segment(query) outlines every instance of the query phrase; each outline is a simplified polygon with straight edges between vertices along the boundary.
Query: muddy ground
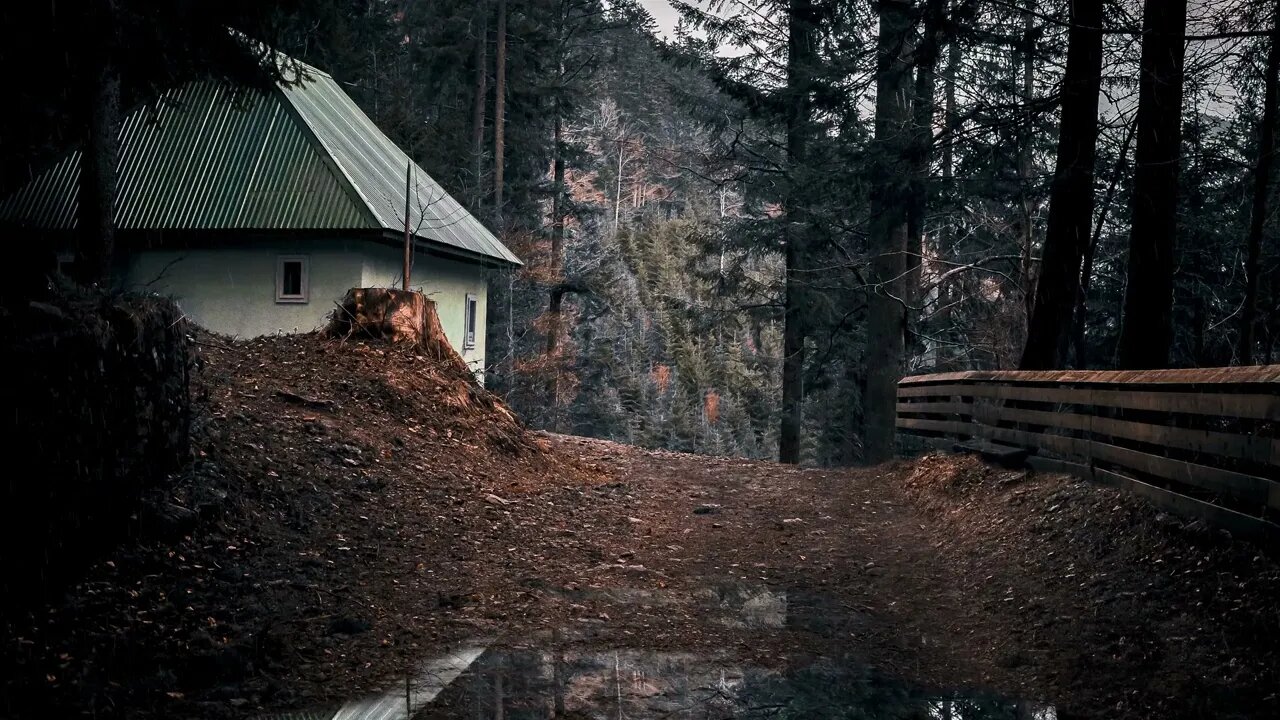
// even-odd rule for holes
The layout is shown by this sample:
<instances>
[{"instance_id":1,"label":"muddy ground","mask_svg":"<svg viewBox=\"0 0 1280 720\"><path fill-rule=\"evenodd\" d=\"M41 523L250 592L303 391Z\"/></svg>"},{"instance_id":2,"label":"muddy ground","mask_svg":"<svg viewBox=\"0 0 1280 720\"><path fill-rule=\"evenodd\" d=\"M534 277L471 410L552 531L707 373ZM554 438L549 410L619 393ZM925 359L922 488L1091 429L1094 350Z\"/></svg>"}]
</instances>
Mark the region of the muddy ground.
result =
<instances>
[{"instance_id":1,"label":"muddy ground","mask_svg":"<svg viewBox=\"0 0 1280 720\"><path fill-rule=\"evenodd\" d=\"M391 686L424 659L480 639L492 647L539 647L565 653L670 652L784 672L834 658L939 693L992 693L1054 705L1058 717L1276 717L1280 712L1280 554L1156 512L1137 499L1064 477L989 468L970 458L931 457L868 469L822 470L649 451L601 441L528 432L491 395L414 352L306 336L239 343L204 337L193 464L139 514L136 541L104 552L88 577L47 608L5 622L3 717L241 717L292 708L318 707Z\"/></svg>"}]
</instances>

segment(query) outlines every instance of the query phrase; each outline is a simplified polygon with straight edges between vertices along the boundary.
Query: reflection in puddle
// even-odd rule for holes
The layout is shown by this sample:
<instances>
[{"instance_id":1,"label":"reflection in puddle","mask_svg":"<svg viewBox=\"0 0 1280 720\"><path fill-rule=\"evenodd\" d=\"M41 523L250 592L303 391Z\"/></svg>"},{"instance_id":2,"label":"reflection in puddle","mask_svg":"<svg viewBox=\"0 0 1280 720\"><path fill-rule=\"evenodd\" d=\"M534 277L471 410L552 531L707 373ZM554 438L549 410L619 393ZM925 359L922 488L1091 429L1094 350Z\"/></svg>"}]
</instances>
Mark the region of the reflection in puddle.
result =
<instances>
[{"instance_id":1,"label":"reflection in puddle","mask_svg":"<svg viewBox=\"0 0 1280 720\"><path fill-rule=\"evenodd\" d=\"M478 641L423 664L416 677L378 696L352 702L327 712L276 716L280 720L447 720L531 720L538 718L581 720L629 720L677 718L704 720L824 719L873 720L1057 720L1055 708L987 695L929 693L851 661L824 659L778 671L737 663L725 656L623 649L554 650L551 646L583 647L590 635L579 634L566 644L564 633L555 630L549 643L502 649ZM689 592L628 588L554 591L571 602L602 602L609 606L697 608L701 616L724 627L766 630L797 630L826 637L844 637L867 618L863 613L815 593L775 591L763 586L723 584Z\"/></svg>"},{"instance_id":2,"label":"reflection in puddle","mask_svg":"<svg viewBox=\"0 0 1280 720\"><path fill-rule=\"evenodd\" d=\"M782 628L786 624L788 605L787 593L783 592L775 592L764 586L752 587L740 585L722 585L713 591L722 611L727 611L728 615L721 618L721 622L731 627L770 628Z\"/></svg>"},{"instance_id":3,"label":"reflection in puddle","mask_svg":"<svg viewBox=\"0 0 1280 720\"><path fill-rule=\"evenodd\" d=\"M415 677L405 679L395 688L381 694L347 702L338 708L259 716L254 720L406 720L418 710L429 704L485 652L485 642L474 642L423 663Z\"/></svg>"},{"instance_id":4,"label":"reflection in puddle","mask_svg":"<svg viewBox=\"0 0 1280 720\"><path fill-rule=\"evenodd\" d=\"M667 718L696 718L700 720L740 720L772 718L830 718L904 720L935 718L953 720L1057 720L1054 708L990 697L939 697L886 678L859 666L823 661L783 673L687 654L623 650L593 653L557 653L531 648L487 652L431 703L414 714L414 720L477 718L516 719L549 717L600 720Z\"/></svg>"}]
</instances>

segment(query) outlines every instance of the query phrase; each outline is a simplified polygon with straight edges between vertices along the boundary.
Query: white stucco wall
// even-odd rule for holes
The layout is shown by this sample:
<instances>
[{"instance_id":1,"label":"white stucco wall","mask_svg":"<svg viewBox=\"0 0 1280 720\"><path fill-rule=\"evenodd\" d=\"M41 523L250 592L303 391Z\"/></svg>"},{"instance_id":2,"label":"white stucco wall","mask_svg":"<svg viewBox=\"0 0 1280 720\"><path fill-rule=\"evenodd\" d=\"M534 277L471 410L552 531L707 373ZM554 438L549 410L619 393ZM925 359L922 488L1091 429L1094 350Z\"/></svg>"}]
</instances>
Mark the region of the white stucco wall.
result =
<instances>
[{"instance_id":1,"label":"white stucco wall","mask_svg":"<svg viewBox=\"0 0 1280 720\"><path fill-rule=\"evenodd\" d=\"M301 239L294 241L251 240L234 246L188 249L145 250L129 254L126 281L133 287L145 286L149 290L173 297L188 317L199 325L219 333L241 337L311 331L326 324L328 315L347 290L360 284L364 241L332 239ZM309 300L305 303L276 303L276 278L277 260L281 255L307 257L309 266Z\"/></svg>"},{"instance_id":2,"label":"white stucco wall","mask_svg":"<svg viewBox=\"0 0 1280 720\"><path fill-rule=\"evenodd\" d=\"M190 249L143 250L129 254L125 275L128 286L172 296L191 320L215 332L241 337L310 331L325 325L334 305L351 287L400 287L402 256L398 248L367 241L331 239L301 239L280 241L253 240L239 246ZM483 269L479 266L417 253L411 284L434 301L449 340L473 369L480 372L484 366L487 288ZM276 303L276 269L279 256L304 256L308 259L309 299L306 303ZM478 298L475 347L463 350L465 297L469 292Z\"/></svg>"}]
</instances>

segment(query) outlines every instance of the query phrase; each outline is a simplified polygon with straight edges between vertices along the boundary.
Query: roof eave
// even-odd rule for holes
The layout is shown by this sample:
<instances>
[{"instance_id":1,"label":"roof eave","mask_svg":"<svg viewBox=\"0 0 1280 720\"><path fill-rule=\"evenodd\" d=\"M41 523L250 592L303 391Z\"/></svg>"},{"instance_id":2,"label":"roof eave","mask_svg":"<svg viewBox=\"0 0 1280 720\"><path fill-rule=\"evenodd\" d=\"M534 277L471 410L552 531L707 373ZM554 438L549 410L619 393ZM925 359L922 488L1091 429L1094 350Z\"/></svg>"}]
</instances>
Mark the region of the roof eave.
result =
<instances>
[{"instance_id":1,"label":"roof eave","mask_svg":"<svg viewBox=\"0 0 1280 720\"><path fill-rule=\"evenodd\" d=\"M438 241L431 238L415 234L413 237L416 242L415 249L448 257L476 264L495 269L512 269L523 267L524 263L517 259L513 260L474 252ZM404 233L386 230L381 233L381 239L399 247L403 245Z\"/></svg>"}]
</instances>

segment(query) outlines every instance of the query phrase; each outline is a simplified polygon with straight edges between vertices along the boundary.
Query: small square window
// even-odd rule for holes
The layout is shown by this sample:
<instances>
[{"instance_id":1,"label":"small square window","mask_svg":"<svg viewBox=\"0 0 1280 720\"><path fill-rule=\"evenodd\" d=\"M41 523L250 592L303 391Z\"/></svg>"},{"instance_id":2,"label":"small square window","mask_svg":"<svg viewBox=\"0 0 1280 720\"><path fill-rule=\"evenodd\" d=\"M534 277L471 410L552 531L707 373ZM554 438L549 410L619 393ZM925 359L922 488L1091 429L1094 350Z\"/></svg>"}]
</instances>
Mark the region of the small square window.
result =
<instances>
[{"instance_id":1,"label":"small square window","mask_svg":"<svg viewBox=\"0 0 1280 720\"><path fill-rule=\"evenodd\" d=\"M464 338L464 350L474 348L476 343L477 303L477 296L473 294L467 294L465 299Z\"/></svg>"},{"instance_id":2,"label":"small square window","mask_svg":"<svg viewBox=\"0 0 1280 720\"><path fill-rule=\"evenodd\" d=\"M276 303L307 303L309 299L309 265L308 258L304 256L280 256L277 261L276 278Z\"/></svg>"},{"instance_id":3,"label":"small square window","mask_svg":"<svg viewBox=\"0 0 1280 720\"><path fill-rule=\"evenodd\" d=\"M71 252L60 252L57 256L57 272L65 277L70 278L74 277L76 269L75 253Z\"/></svg>"}]
</instances>

